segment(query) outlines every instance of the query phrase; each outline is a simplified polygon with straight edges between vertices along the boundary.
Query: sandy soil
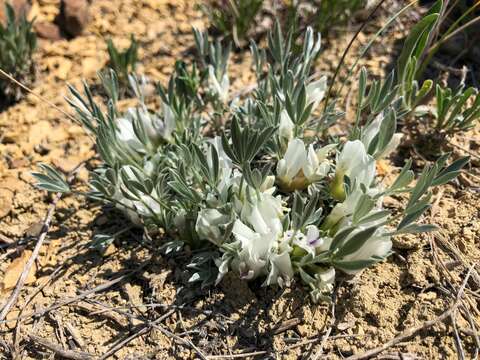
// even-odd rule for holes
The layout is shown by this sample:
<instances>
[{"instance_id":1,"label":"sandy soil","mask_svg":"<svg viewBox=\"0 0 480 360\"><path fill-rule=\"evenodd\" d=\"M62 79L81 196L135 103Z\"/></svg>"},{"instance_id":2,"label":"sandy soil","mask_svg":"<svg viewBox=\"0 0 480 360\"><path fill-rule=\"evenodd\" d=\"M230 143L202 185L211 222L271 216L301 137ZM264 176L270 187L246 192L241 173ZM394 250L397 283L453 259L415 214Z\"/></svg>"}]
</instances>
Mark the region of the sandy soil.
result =
<instances>
[{"instance_id":1,"label":"sandy soil","mask_svg":"<svg viewBox=\"0 0 480 360\"><path fill-rule=\"evenodd\" d=\"M385 262L365 271L357 277L342 279L336 292L335 306L310 303L307 291L297 284L288 289L262 288L258 282L246 283L229 276L216 288L200 289L189 284L184 262L190 253L169 257L160 253L161 239L145 240L138 229L129 229L102 254L88 247L92 237L98 230L115 232L123 228L125 221L114 211L68 196L59 201L46 242L14 308L0 325L0 358L54 358L53 354L33 336L45 339L60 349L88 353L96 357L115 352L112 358L191 359L205 355L228 359L230 354L243 354L242 358L333 359L351 356L386 343L397 335L435 318L451 307L468 270L480 257L480 197L479 156L480 134L477 128L442 145L457 156L471 152L473 167L456 182L438 189L428 220L440 226L441 231L435 235L409 236L395 240L395 254ZM92 144L81 128L49 105L31 95L0 114L0 305L6 301L37 239L53 197L33 188L31 171L41 162L53 164L66 172L94 155ZM84 35L69 41L42 41L37 55L38 75L34 90L63 109L70 111L63 98L67 93L66 82L80 87L82 78L94 84L96 71L102 68L108 59L104 38L111 37L120 46L127 46L131 32L135 34L140 44L141 71L158 81L166 81L176 58L190 56L193 43L191 26L205 27L205 20L193 1L175 0L115 0L94 0L92 7L93 18ZM475 337L471 332L471 324L480 322L477 299L480 280L476 274L470 278L464 301L449 319L429 327L385 350L379 359L454 359L461 351L468 359L475 355ZM388 67L409 25L419 15L415 12L395 25L395 30L375 44L372 55L363 61L372 73L379 75ZM315 70L331 75L351 34L351 29L330 41ZM234 54L231 66L234 89L241 90L253 81L248 53ZM58 0L35 0L31 14L41 21L54 19ZM368 35L386 20L380 17L360 35L352 54L368 41ZM398 169L393 162L385 162L380 169L387 182ZM76 175L75 182L86 183L89 174L84 167ZM398 207L403 198L390 198L387 206ZM104 284L112 285L89 295L85 292ZM347 104L355 101L353 92L343 95ZM415 155L415 149L408 140L405 152ZM456 344L456 333L462 340L462 351ZM87 168L96 164L94 160L87 163ZM333 130L341 131L342 123Z\"/></svg>"}]
</instances>

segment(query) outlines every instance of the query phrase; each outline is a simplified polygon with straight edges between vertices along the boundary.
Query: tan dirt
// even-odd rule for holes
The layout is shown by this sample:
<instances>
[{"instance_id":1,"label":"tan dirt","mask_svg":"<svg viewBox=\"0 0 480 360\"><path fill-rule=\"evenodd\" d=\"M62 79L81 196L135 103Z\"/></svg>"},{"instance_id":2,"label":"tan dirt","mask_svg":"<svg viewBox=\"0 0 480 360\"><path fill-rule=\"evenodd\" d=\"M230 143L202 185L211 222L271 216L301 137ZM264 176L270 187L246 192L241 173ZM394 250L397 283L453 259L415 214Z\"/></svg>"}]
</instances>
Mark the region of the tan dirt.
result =
<instances>
[{"instance_id":1,"label":"tan dirt","mask_svg":"<svg viewBox=\"0 0 480 360\"><path fill-rule=\"evenodd\" d=\"M310 303L307 290L297 283L286 289L262 288L258 282L246 283L230 275L216 288L201 289L188 283L188 273L184 266L188 254L170 257L160 254L160 240L145 241L138 229L130 229L102 254L88 247L93 235L100 230L118 231L126 223L118 213L69 195L59 202L47 240L14 308L0 327L0 340L16 345L12 350L19 358L32 359L53 358L52 352L32 341L27 334L33 334L66 349L87 352L99 358L118 342L141 330L145 319L153 320L172 309L176 310L157 327L123 346L112 359L193 359L199 356L192 348L165 334L165 329L191 342L205 355L260 352L255 358L310 359L316 354L321 358L336 359L362 352L385 343L401 332L439 315L453 304L449 283L457 291L469 266L480 259L480 175L476 167L468 174L462 174L458 182L442 187L435 195L436 203L427 219L442 228L438 235L405 236L395 241L395 254L385 262L366 270L355 278L343 278L337 290L334 324L328 340L320 341L332 322L331 305ZM141 72L165 84L176 59L190 53L193 45L192 26L205 27L205 19L191 0L115 0L94 0L92 6L92 21L82 36L69 41L41 42L36 58L38 76L34 90L63 109L70 111L64 100L68 83L79 87L83 78L92 83L96 81L95 73L104 66L108 58L104 39L110 36L119 47L128 46L130 33L134 33L140 44ZM52 197L34 188L31 172L40 163L50 163L67 172L94 155L91 141L82 128L30 94L24 100L0 113L0 245L19 240L18 246L4 246L0 253L0 305L8 298L20 265L24 264L36 240ZM455 359L457 354L451 321L438 324L387 350L384 354L400 359L400 354L423 359ZM408 19L397 24L396 30L375 43L373 54L362 61L375 75L381 75L398 49L392 45L408 32ZM350 35L351 31L330 42L315 69L331 76ZM139 268L143 263L148 265L114 286L40 316L32 314ZM237 53L230 64L234 91L254 82L248 54ZM479 156L480 132L478 127L468 133L454 138L451 147L457 157L470 151ZM58 0L33 0L31 15L39 21L52 21L58 12ZM385 19L381 17L358 39L352 54L368 41L368 37ZM386 161L379 170L388 182L399 169ZM474 338L463 334L466 357L473 355ZM431 243L451 274L449 279L434 259ZM84 183L88 178L88 172L83 168L77 173L75 182ZM348 89L341 97L349 104L354 104L355 93ZM468 320L457 314L457 327L469 329ZM397 209L403 198L388 198L387 205ZM8 358L6 350L0 345L0 358ZM333 129L341 134L344 123ZM351 64L355 57L349 56L346 63ZM15 322L20 314L28 317ZM472 315L479 322L478 311Z\"/></svg>"}]
</instances>

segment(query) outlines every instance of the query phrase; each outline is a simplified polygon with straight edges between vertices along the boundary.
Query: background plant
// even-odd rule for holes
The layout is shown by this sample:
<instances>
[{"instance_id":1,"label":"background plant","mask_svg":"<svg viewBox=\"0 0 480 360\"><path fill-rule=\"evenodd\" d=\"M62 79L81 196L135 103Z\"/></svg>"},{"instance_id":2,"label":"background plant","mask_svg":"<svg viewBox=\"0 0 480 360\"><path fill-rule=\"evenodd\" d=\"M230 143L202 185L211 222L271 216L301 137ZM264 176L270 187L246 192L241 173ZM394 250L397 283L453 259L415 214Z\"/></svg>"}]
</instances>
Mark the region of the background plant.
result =
<instances>
[{"instance_id":1,"label":"background plant","mask_svg":"<svg viewBox=\"0 0 480 360\"><path fill-rule=\"evenodd\" d=\"M364 0L321 0L312 2L313 13L306 22L315 28L315 29L323 34L328 32L333 26L343 25L349 21L359 11L367 8L372 5L372 1Z\"/></svg>"},{"instance_id":2,"label":"background plant","mask_svg":"<svg viewBox=\"0 0 480 360\"><path fill-rule=\"evenodd\" d=\"M28 86L33 82L35 75L33 56L37 45L36 35L32 29L32 22L28 21L24 16L17 17L11 5L5 2L6 24L0 24L0 68L22 83ZM21 90L6 79L0 79L0 92L5 98L7 102L16 101L20 99L22 95Z\"/></svg>"},{"instance_id":3,"label":"background plant","mask_svg":"<svg viewBox=\"0 0 480 360\"><path fill-rule=\"evenodd\" d=\"M128 78L129 74L135 73L138 60L138 44L133 34L132 33L130 40L130 45L125 50L120 50L116 47L111 39L107 39L107 49L109 56L109 60L107 64L108 67L114 70L120 86L120 89L126 89L128 86Z\"/></svg>"},{"instance_id":4,"label":"background plant","mask_svg":"<svg viewBox=\"0 0 480 360\"><path fill-rule=\"evenodd\" d=\"M202 2L200 7L210 20L211 25L219 32L227 36L231 36L237 46L240 46L241 41L247 37L254 24L255 18L261 9L263 4L263 0L210 0Z\"/></svg>"},{"instance_id":5,"label":"background plant","mask_svg":"<svg viewBox=\"0 0 480 360\"><path fill-rule=\"evenodd\" d=\"M422 60L417 73L418 78L423 77L428 67L432 62L435 56L448 41L452 41L455 36L461 34L463 35L463 39L457 39L457 43L459 42L465 45L473 39L475 38L476 34L473 27L480 19L478 12L480 8L480 3L477 1L470 1L466 0L452 1L446 0L441 2L437 2L432 8L440 14L431 33L425 52L422 56ZM464 55L468 54L468 46L459 47ZM457 53L457 60L460 58Z\"/></svg>"},{"instance_id":6,"label":"background plant","mask_svg":"<svg viewBox=\"0 0 480 360\"><path fill-rule=\"evenodd\" d=\"M433 55L432 49L437 45L430 46L432 41L441 42L443 38L451 32L454 27L449 28L446 33L441 36L437 34L445 15L452 9L447 6L448 2L444 2L440 0L433 5L422 20L415 25L407 38L397 64L398 81L400 85L400 93L403 97L404 107L413 113L415 122L419 120L426 126L426 133L435 135L435 138L442 140L459 132L466 131L474 127L480 116L480 100L477 89L473 87L465 88L465 79L461 80L456 90L442 84L436 84L431 80L418 80L423 78L425 68ZM422 105L423 100L435 91L435 105ZM429 142L434 142L432 137ZM439 36L440 40L434 40ZM475 5L470 10L474 9Z\"/></svg>"}]
</instances>

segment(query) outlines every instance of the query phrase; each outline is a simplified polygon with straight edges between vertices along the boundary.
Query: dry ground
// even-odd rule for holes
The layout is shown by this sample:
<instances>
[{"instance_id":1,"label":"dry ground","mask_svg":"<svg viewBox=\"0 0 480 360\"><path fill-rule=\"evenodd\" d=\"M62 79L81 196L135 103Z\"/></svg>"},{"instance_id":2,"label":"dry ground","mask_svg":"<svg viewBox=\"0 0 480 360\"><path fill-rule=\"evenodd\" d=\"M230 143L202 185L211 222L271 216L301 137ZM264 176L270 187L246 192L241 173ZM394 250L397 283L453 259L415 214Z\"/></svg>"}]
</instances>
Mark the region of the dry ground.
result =
<instances>
[{"instance_id":1,"label":"dry ground","mask_svg":"<svg viewBox=\"0 0 480 360\"><path fill-rule=\"evenodd\" d=\"M17 302L0 326L0 358L53 358L52 344L69 356L87 353L97 358L114 353L113 358L228 358L233 353L245 358L331 359L351 356L386 343L397 335L435 318L451 308L468 270L480 257L480 219L479 157L480 133L478 128L443 144L457 155L472 153L473 167L455 183L442 187L435 195L435 204L428 217L443 230L433 236L409 236L395 241L395 253L389 260L339 284L334 307L327 304L313 305L308 298L308 292L298 284L289 289L261 288L259 283L244 283L232 276L224 280L217 288L199 289L187 283L188 275L183 265L189 254L173 257L162 256L158 241L146 241L137 229L129 229L102 254L87 246L97 230L116 232L125 222L118 213L68 195L58 202L49 233ZM30 94L24 100L0 113L0 305L6 301L37 240L52 197L33 188L31 172L39 162L52 163L67 172L94 155L92 143L79 126L47 104ZM84 35L70 41L41 42L37 55L38 75L34 90L63 109L70 111L65 103L66 82L80 87L82 78L94 83L96 72L108 61L104 39L109 36L122 47L128 44L130 33L134 33L140 44L141 71L156 80L165 82L177 57L190 56L193 43L190 26L205 27L205 20L191 0L94 0L92 7L93 19ZM472 324L480 321L477 301L480 278L474 270L466 284L464 301L447 318L386 349L378 358L399 359L453 359L462 354L467 358L474 358L477 327L472 334ZM395 30L374 45L373 55L363 61L372 73L383 74L416 13L395 24ZM330 41L315 70L331 75L351 33L351 29ZM237 53L231 64L233 87L239 91L253 81L248 54ZM57 0L35 0L32 11L38 20L52 20L57 12ZM361 35L353 53L384 20L381 16ZM387 180L399 169L386 161L381 168ZM85 167L76 173L76 182L85 182L89 175ZM342 96L348 104L354 102L352 92L346 91ZM396 207L402 199L390 199L388 206ZM408 144L403 151L415 155L415 148ZM94 166L95 159L85 165ZM40 345L45 339L50 345Z\"/></svg>"}]
</instances>

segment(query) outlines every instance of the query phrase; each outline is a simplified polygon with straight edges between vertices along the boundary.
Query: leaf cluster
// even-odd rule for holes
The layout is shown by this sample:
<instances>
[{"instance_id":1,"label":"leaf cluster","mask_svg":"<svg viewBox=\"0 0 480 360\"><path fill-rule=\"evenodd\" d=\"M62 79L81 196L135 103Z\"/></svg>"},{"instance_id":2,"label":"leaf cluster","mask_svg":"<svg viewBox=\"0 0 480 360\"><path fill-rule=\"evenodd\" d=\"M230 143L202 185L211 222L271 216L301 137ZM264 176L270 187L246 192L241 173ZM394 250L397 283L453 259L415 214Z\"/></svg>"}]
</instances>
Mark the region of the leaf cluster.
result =
<instances>
[{"instance_id":1,"label":"leaf cluster","mask_svg":"<svg viewBox=\"0 0 480 360\"><path fill-rule=\"evenodd\" d=\"M4 2L5 7L6 21L5 25L0 23L0 68L12 76L19 81L27 85L33 81L34 77L34 66L33 55L37 47L37 37L32 27L34 23L29 21L23 16L16 15L13 8L8 2ZM21 96L21 92L18 91L16 85L11 85L9 81L5 79L0 79L0 91L8 100L13 101L18 100Z\"/></svg>"}]
</instances>

